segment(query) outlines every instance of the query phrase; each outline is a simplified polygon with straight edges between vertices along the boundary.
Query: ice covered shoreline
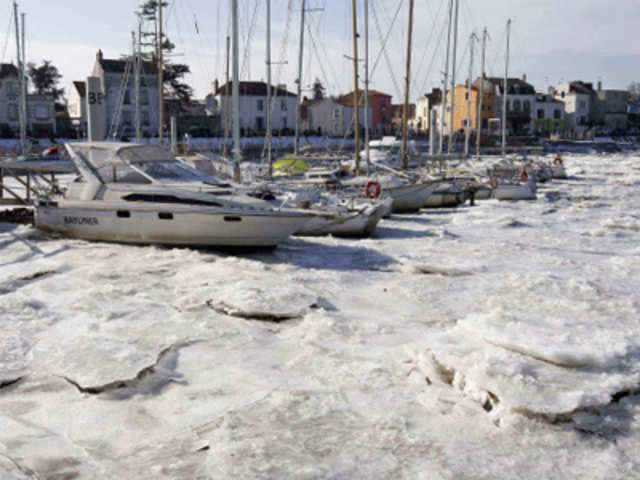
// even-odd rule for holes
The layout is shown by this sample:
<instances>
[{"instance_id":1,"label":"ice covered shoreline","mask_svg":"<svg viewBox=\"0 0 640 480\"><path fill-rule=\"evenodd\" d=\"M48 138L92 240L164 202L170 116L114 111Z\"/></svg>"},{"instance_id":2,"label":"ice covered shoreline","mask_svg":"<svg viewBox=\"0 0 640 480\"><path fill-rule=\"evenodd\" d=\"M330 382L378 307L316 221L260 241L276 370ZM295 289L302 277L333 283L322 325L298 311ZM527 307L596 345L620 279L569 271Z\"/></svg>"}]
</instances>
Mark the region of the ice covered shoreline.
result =
<instances>
[{"instance_id":1,"label":"ice covered shoreline","mask_svg":"<svg viewBox=\"0 0 640 480\"><path fill-rule=\"evenodd\" d=\"M197 250L123 246L46 238L28 226L0 225L0 479L8 478L237 478L546 478L639 478L640 464L640 243L640 155L566 156L570 180L542 186L537 202L505 203L490 200L471 207L398 216L381 224L376 238L364 240L292 239L274 252L236 256Z\"/></svg>"}]
</instances>

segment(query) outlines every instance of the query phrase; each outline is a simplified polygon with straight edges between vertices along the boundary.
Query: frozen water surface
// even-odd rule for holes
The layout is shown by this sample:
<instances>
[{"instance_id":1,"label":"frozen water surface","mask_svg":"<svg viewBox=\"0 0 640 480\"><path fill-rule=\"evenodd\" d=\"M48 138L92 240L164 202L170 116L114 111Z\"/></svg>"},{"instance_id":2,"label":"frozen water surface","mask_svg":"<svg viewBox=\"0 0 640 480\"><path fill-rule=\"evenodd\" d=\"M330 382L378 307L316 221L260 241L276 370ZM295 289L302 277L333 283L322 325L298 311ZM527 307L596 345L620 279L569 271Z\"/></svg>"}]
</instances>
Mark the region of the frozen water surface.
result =
<instances>
[{"instance_id":1,"label":"frozen water surface","mask_svg":"<svg viewBox=\"0 0 640 480\"><path fill-rule=\"evenodd\" d=\"M317 479L455 478L640 479L640 199L640 156L628 155L566 157L570 180L542 185L537 202L478 202L477 206L398 216L381 223L377 238L364 240L292 239L273 252L236 256L208 251L127 246L48 238L27 226L0 225L0 478Z\"/></svg>"}]
</instances>

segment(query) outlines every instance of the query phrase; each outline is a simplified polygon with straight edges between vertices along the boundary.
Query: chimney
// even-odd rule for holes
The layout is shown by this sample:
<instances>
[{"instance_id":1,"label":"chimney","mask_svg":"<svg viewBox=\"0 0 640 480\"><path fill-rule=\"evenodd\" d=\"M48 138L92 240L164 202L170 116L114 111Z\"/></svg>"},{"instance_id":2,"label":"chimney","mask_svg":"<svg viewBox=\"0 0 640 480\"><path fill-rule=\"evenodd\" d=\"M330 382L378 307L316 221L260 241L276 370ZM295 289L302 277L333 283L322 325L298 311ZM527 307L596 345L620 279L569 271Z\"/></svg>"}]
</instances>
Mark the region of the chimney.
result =
<instances>
[{"instance_id":1,"label":"chimney","mask_svg":"<svg viewBox=\"0 0 640 480\"><path fill-rule=\"evenodd\" d=\"M103 58L103 53L101 49L99 49L97 53L96 58L98 62L102 62Z\"/></svg>"},{"instance_id":2,"label":"chimney","mask_svg":"<svg viewBox=\"0 0 640 480\"><path fill-rule=\"evenodd\" d=\"M598 91L602 91L602 81L599 80L597 84L597 87Z\"/></svg>"},{"instance_id":3,"label":"chimney","mask_svg":"<svg viewBox=\"0 0 640 480\"><path fill-rule=\"evenodd\" d=\"M523 74L522 78L523 82L525 82L526 84L527 80L527 76L526 74L527 73Z\"/></svg>"}]
</instances>

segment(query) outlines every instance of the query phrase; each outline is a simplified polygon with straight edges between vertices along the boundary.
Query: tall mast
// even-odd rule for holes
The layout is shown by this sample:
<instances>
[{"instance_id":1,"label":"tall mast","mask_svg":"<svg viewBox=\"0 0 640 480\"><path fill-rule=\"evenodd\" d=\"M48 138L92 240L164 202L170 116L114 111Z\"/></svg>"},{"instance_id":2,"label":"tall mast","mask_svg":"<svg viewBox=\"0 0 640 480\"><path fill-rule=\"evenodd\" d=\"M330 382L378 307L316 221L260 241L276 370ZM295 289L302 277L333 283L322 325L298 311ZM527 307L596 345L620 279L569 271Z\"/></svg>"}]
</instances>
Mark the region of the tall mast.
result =
<instances>
[{"instance_id":1,"label":"tall mast","mask_svg":"<svg viewBox=\"0 0 640 480\"><path fill-rule=\"evenodd\" d=\"M474 43L477 37L473 32L470 38L470 59L468 80L467 103L467 113L465 129L465 141L464 154L467 158L469 154L469 147L471 127L471 109L472 87L473 68L474 62Z\"/></svg>"},{"instance_id":2,"label":"tall mast","mask_svg":"<svg viewBox=\"0 0 640 480\"><path fill-rule=\"evenodd\" d=\"M137 39L135 33L132 33L133 41L133 46L135 81L135 111L136 141L140 142L142 137L140 103L140 88L141 64L140 49L141 37L142 19L140 15L138 18L138 26Z\"/></svg>"},{"instance_id":3,"label":"tall mast","mask_svg":"<svg viewBox=\"0 0 640 480\"><path fill-rule=\"evenodd\" d=\"M22 101L23 121L21 127L21 141L26 145L26 137L28 120L27 109L27 86L28 80L26 70L27 66L26 59L26 43L25 39L26 23L26 14L21 12L22 29L21 33L22 39L22 47L21 51L22 59L22 76L21 74L22 82Z\"/></svg>"},{"instance_id":4,"label":"tall mast","mask_svg":"<svg viewBox=\"0 0 640 480\"><path fill-rule=\"evenodd\" d=\"M459 0L455 0L454 33L454 39L452 59L451 91L451 103L449 127L449 132L448 153L452 153L454 148L454 121L455 99L456 66L457 56L458 27L459 7Z\"/></svg>"},{"instance_id":5,"label":"tall mast","mask_svg":"<svg viewBox=\"0 0 640 480\"><path fill-rule=\"evenodd\" d=\"M231 0L232 12L232 33L233 37L232 42L233 77L232 86L232 102L233 112L232 119L233 123L232 127L233 139L233 175L235 181L240 181L240 165L241 159L240 136L239 99L239 52L238 29L238 0Z\"/></svg>"},{"instance_id":6,"label":"tall mast","mask_svg":"<svg viewBox=\"0 0 640 480\"><path fill-rule=\"evenodd\" d=\"M162 10L163 6L163 0L158 0L158 28L157 45L158 55L157 59L158 79L158 129L159 145L163 146L164 109L164 93L163 86L164 82L163 73L163 22Z\"/></svg>"},{"instance_id":7,"label":"tall mast","mask_svg":"<svg viewBox=\"0 0 640 480\"><path fill-rule=\"evenodd\" d=\"M367 176L370 172L370 150L369 143L370 139L369 128L370 128L369 121L369 19L368 8L369 0L364 0L364 24L365 46L365 57L364 61L365 71L365 78L364 82L365 86L365 122L364 120L365 128L365 153L367 168Z\"/></svg>"},{"instance_id":8,"label":"tall mast","mask_svg":"<svg viewBox=\"0 0 640 480\"><path fill-rule=\"evenodd\" d=\"M266 0L266 20L267 24L266 33L266 60L267 82L266 120L267 140L267 156L269 168L268 173L268 179L272 178L273 163L272 152L271 100L271 0Z\"/></svg>"},{"instance_id":9,"label":"tall mast","mask_svg":"<svg viewBox=\"0 0 640 480\"><path fill-rule=\"evenodd\" d=\"M229 35L227 35L226 40L226 71L225 75L226 77L224 93L224 134L223 157L226 158L228 148L227 144L229 136L229 127L230 109L229 102L230 62L230 42L231 40Z\"/></svg>"},{"instance_id":10,"label":"tall mast","mask_svg":"<svg viewBox=\"0 0 640 480\"><path fill-rule=\"evenodd\" d=\"M503 157L506 156L506 133L508 98L508 78L509 58L510 36L511 22L510 18L507 23L507 36L506 47L505 70L504 84L503 105L502 132L502 153Z\"/></svg>"},{"instance_id":11,"label":"tall mast","mask_svg":"<svg viewBox=\"0 0 640 480\"><path fill-rule=\"evenodd\" d=\"M305 21L306 1L302 0L299 47L298 69L297 88L297 98L295 124L295 132L294 151L295 155L299 155L300 120L300 106L302 99L302 84L303 62L304 36Z\"/></svg>"},{"instance_id":12,"label":"tall mast","mask_svg":"<svg viewBox=\"0 0 640 480\"><path fill-rule=\"evenodd\" d=\"M408 134L409 99L410 89L411 56L412 50L413 10L414 12L414 0L410 0L409 5L408 32L406 66L405 86L403 112L403 121L402 125L403 129L402 134L402 167L405 171L408 167L408 154L407 150Z\"/></svg>"},{"instance_id":13,"label":"tall mast","mask_svg":"<svg viewBox=\"0 0 640 480\"><path fill-rule=\"evenodd\" d=\"M23 87L24 77L23 62L21 52L20 30L19 25L18 4L14 0L14 17L16 41L16 53L19 76L19 91L20 101L18 110L19 124L19 131L21 143L21 150L24 155L26 152L26 140L23 127L26 120L23 110L23 103L22 99L24 92Z\"/></svg>"},{"instance_id":14,"label":"tall mast","mask_svg":"<svg viewBox=\"0 0 640 480\"><path fill-rule=\"evenodd\" d=\"M357 9L356 0L352 0L352 17L353 39L354 84L354 93L353 97L354 111L354 119L355 161L355 172L356 176L360 175L360 139L359 106L359 84L358 65L357 24Z\"/></svg>"},{"instance_id":15,"label":"tall mast","mask_svg":"<svg viewBox=\"0 0 640 480\"><path fill-rule=\"evenodd\" d=\"M482 50L482 59L481 78L479 96L480 94L477 116L477 127L476 150L476 156L478 160L480 159L481 137L482 136L483 120L484 85L485 79L485 66L486 48L488 33L486 26L483 31Z\"/></svg>"},{"instance_id":16,"label":"tall mast","mask_svg":"<svg viewBox=\"0 0 640 480\"><path fill-rule=\"evenodd\" d=\"M447 45L444 74L442 98L441 103L440 133L438 154L443 154L443 145L445 129L445 124L447 100L447 87L449 63L450 57L449 59L451 44L451 33L453 10L453 0L450 0L449 5L449 13L447 41Z\"/></svg>"}]
</instances>

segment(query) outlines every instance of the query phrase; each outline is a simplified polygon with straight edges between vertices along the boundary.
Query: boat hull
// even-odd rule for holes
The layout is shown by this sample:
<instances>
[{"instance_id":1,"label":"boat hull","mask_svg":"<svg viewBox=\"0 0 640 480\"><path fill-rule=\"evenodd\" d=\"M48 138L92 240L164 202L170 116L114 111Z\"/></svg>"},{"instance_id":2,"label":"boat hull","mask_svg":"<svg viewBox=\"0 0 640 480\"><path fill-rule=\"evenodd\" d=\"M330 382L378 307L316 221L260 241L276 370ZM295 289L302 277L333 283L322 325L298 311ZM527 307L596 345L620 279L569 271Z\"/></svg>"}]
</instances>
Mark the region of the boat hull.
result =
<instances>
[{"instance_id":1,"label":"boat hull","mask_svg":"<svg viewBox=\"0 0 640 480\"><path fill-rule=\"evenodd\" d=\"M424 207L432 193L434 192L438 185L437 183L419 183L385 189L384 192L393 198L393 212L403 212L416 211Z\"/></svg>"},{"instance_id":2,"label":"boat hull","mask_svg":"<svg viewBox=\"0 0 640 480\"><path fill-rule=\"evenodd\" d=\"M380 221L388 208L383 204L379 205L365 208L358 212L355 212L349 215L318 215L310 220L303 228L294 234L298 236L319 236L330 235L338 237L367 237L374 234Z\"/></svg>"},{"instance_id":3,"label":"boat hull","mask_svg":"<svg viewBox=\"0 0 640 480\"><path fill-rule=\"evenodd\" d=\"M534 200L537 198L536 194L529 185L500 185L493 190L493 198L500 200Z\"/></svg>"},{"instance_id":4,"label":"boat hull","mask_svg":"<svg viewBox=\"0 0 640 480\"><path fill-rule=\"evenodd\" d=\"M563 165L553 165L551 168L552 179L567 179L568 177L566 170Z\"/></svg>"},{"instance_id":5,"label":"boat hull","mask_svg":"<svg viewBox=\"0 0 640 480\"><path fill-rule=\"evenodd\" d=\"M62 202L57 205L40 205L35 208L34 222L37 229L70 237L88 240L135 244L154 244L229 248L274 247L285 240L309 220L307 215L285 214L258 211L251 213L211 208L178 208L174 205L159 206L107 205L86 206L86 202ZM98 202L106 205L110 202Z\"/></svg>"},{"instance_id":6,"label":"boat hull","mask_svg":"<svg viewBox=\"0 0 640 480\"><path fill-rule=\"evenodd\" d=\"M435 192L430 195L424 207L425 208L439 208L456 207L460 205L465 202L466 196L464 192L444 193Z\"/></svg>"}]
</instances>

